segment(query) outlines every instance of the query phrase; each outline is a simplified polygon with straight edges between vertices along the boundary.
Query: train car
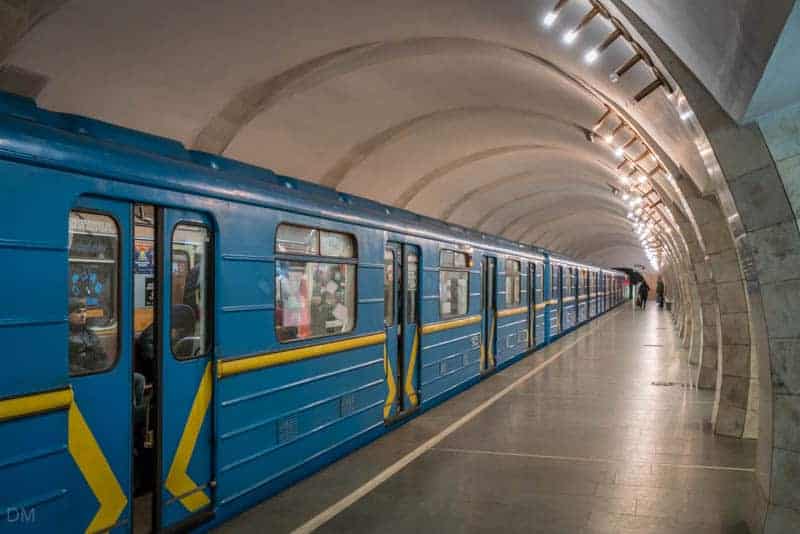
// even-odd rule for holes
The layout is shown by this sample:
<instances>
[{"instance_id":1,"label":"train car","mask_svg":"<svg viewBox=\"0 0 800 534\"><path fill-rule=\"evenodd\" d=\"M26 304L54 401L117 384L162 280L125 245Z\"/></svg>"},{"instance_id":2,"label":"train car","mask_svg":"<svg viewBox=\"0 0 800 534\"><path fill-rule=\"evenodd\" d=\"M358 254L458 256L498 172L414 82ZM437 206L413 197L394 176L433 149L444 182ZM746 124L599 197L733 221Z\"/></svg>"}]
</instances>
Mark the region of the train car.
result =
<instances>
[{"instance_id":1,"label":"train car","mask_svg":"<svg viewBox=\"0 0 800 534\"><path fill-rule=\"evenodd\" d=\"M561 274L589 268L535 247L496 238L213 155L189 151L176 142L81 117L40 110L32 101L0 94L0 271L14 297L4 299L0 314L0 339L5 364L0 386L0 512L35 521L4 521L4 532L123 532L206 529L239 513L431 407L562 335L563 297L575 286ZM607 272L613 283L622 274Z\"/></svg>"}]
</instances>

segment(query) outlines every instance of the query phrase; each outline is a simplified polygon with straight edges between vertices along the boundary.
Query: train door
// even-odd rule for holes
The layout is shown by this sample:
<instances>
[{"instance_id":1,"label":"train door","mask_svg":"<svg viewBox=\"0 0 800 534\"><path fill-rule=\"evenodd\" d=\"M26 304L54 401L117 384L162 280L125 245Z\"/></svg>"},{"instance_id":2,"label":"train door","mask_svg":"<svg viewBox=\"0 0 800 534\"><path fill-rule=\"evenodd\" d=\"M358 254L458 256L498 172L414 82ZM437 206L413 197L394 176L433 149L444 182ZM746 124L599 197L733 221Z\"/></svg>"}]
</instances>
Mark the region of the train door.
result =
<instances>
[{"instance_id":1,"label":"train door","mask_svg":"<svg viewBox=\"0 0 800 534\"><path fill-rule=\"evenodd\" d=\"M536 307L538 303L536 298L537 282L536 278L537 272L537 268L535 262L530 262L529 266L528 281L529 279L528 296L528 329L529 333L528 344L528 349L535 348L537 336L541 335L536 328Z\"/></svg>"},{"instance_id":2,"label":"train door","mask_svg":"<svg viewBox=\"0 0 800 534\"><path fill-rule=\"evenodd\" d=\"M386 371L389 388L389 400L384 409L384 419L389 420L404 415L417 408L419 404L418 392L419 388L419 318L418 309L419 247L389 242L384 250L384 321L387 334L386 351Z\"/></svg>"},{"instance_id":3,"label":"train door","mask_svg":"<svg viewBox=\"0 0 800 534\"><path fill-rule=\"evenodd\" d=\"M552 268L551 301L555 304L554 315L554 324L553 331L556 336L560 334L562 330L563 320L563 301L562 299L563 267L559 265L554 265Z\"/></svg>"},{"instance_id":4,"label":"train door","mask_svg":"<svg viewBox=\"0 0 800 534\"><path fill-rule=\"evenodd\" d=\"M497 262L496 258L490 257L484 257L482 264L482 289L481 293L482 323L483 327L482 336L482 347L481 372L485 373L491 371L495 368L496 362L495 356L496 352L496 342L495 338L496 330L496 270Z\"/></svg>"},{"instance_id":5,"label":"train door","mask_svg":"<svg viewBox=\"0 0 800 534\"><path fill-rule=\"evenodd\" d=\"M74 400L68 412L69 447L86 485L79 493L80 500L61 521L61 529L65 531L104 531L118 527L130 529L132 492L131 462L133 396L132 379L132 326L130 297L132 235L131 204L106 200L82 198L69 214L67 299L68 305L68 361L70 381Z\"/></svg>"},{"instance_id":6,"label":"train door","mask_svg":"<svg viewBox=\"0 0 800 534\"><path fill-rule=\"evenodd\" d=\"M157 298L158 312L159 379L157 394L160 422L157 436L159 489L156 493L155 524L158 529L188 529L212 517L214 489L212 455L213 430L212 426L213 352L212 334L213 236L210 223L206 217L189 211L163 209L159 231L159 270L160 292Z\"/></svg>"}]
</instances>

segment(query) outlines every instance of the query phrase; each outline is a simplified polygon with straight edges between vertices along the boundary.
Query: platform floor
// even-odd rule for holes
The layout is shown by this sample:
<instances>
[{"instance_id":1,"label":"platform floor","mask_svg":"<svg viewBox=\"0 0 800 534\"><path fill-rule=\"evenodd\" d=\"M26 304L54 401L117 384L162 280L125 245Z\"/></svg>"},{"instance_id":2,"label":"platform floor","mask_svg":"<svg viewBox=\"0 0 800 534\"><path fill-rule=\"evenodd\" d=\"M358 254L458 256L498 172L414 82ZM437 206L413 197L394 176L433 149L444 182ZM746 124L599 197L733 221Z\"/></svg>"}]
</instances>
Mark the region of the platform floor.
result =
<instances>
[{"instance_id":1,"label":"platform floor","mask_svg":"<svg viewBox=\"0 0 800 534\"><path fill-rule=\"evenodd\" d=\"M483 532L495 534L528 533L748 533L743 521L752 485L755 441L714 437L709 424L714 392L692 389L685 351L679 350L670 314L651 307L645 312L633 312L628 304L503 371L217 529L220 533L313 531L358 533Z\"/></svg>"}]
</instances>

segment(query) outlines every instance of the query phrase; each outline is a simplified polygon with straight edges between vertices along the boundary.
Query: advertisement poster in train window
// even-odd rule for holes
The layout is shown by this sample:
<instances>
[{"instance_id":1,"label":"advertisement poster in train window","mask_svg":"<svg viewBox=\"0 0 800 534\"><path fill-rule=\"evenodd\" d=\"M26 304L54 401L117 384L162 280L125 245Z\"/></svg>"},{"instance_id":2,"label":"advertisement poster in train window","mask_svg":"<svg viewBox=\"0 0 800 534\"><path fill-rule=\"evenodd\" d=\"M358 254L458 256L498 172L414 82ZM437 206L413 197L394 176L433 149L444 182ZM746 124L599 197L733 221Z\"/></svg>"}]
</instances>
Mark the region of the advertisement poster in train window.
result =
<instances>
[{"instance_id":1,"label":"advertisement poster in train window","mask_svg":"<svg viewBox=\"0 0 800 534\"><path fill-rule=\"evenodd\" d=\"M136 239L134 245L134 273L139 274L152 275L154 272L154 267L153 242L149 240Z\"/></svg>"}]
</instances>

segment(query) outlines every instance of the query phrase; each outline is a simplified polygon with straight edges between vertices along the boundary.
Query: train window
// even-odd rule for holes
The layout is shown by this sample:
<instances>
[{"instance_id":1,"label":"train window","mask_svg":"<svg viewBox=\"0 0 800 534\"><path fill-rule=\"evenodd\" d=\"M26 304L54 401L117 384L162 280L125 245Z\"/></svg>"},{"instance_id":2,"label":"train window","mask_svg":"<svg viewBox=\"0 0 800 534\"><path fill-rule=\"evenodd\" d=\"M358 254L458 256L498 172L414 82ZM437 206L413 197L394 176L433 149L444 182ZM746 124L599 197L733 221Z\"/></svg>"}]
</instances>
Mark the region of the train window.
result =
<instances>
[{"instance_id":1,"label":"train window","mask_svg":"<svg viewBox=\"0 0 800 534\"><path fill-rule=\"evenodd\" d=\"M69 215L69 248L68 311L69 333L68 343L70 376L102 372L113 367L118 357L119 337L118 311L119 247L119 231L116 222L109 216L81 211L71 211Z\"/></svg>"},{"instance_id":2,"label":"train window","mask_svg":"<svg viewBox=\"0 0 800 534\"><path fill-rule=\"evenodd\" d=\"M178 224L173 231L171 261L171 283L170 338L173 355L180 360L205 355L210 347L210 304L209 298L210 288L210 231L204 226L192 224Z\"/></svg>"},{"instance_id":3,"label":"train window","mask_svg":"<svg viewBox=\"0 0 800 534\"><path fill-rule=\"evenodd\" d=\"M507 306L518 306L521 302L521 287L520 262L515 260L508 260L507 258L505 268L506 291L505 298L505 302Z\"/></svg>"},{"instance_id":4,"label":"train window","mask_svg":"<svg viewBox=\"0 0 800 534\"><path fill-rule=\"evenodd\" d=\"M303 227L283 224L278 227L276 243L276 252L280 253L304 255L319 255L319 233L317 229Z\"/></svg>"},{"instance_id":5,"label":"train window","mask_svg":"<svg viewBox=\"0 0 800 534\"><path fill-rule=\"evenodd\" d=\"M417 322L417 305L418 283L418 255L414 252L407 252L407 265L406 270L407 274L406 297L406 301L407 323L412 324Z\"/></svg>"},{"instance_id":6,"label":"train window","mask_svg":"<svg viewBox=\"0 0 800 534\"><path fill-rule=\"evenodd\" d=\"M276 259L276 298L275 321L278 340L284 342L341 334L352 331L355 326L356 298L356 261L357 253L355 239L350 235L290 225L279 225L276 238L276 251L287 256ZM312 261L305 258L292 258L291 256L320 256L319 261Z\"/></svg>"},{"instance_id":7,"label":"train window","mask_svg":"<svg viewBox=\"0 0 800 534\"><path fill-rule=\"evenodd\" d=\"M463 253L443 249L440 253L440 317L444 319L468 314L468 298L469 272L467 268L467 256Z\"/></svg>"},{"instance_id":8,"label":"train window","mask_svg":"<svg viewBox=\"0 0 800 534\"><path fill-rule=\"evenodd\" d=\"M394 251L390 250L384 250L384 321L385 325L390 326L395 324L394 315Z\"/></svg>"}]
</instances>

